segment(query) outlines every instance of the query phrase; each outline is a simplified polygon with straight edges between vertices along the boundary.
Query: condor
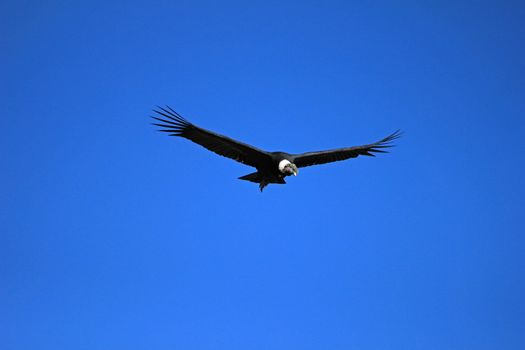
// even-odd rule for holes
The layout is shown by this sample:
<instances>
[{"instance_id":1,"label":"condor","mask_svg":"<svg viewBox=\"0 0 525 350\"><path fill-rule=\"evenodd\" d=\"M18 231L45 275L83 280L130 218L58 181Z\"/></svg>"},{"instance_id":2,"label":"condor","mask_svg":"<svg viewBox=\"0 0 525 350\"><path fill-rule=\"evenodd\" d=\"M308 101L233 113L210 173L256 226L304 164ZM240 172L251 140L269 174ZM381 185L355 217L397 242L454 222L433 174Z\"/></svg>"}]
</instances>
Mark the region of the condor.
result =
<instances>
[{"instance_id":1,"label":"condor","mask_svg":"<svg viewBox=\"0 0 525 350\"><path fill-rule=\"evenodd\" d=\"M244 164L254 167L257 171L238 178L240 179L258 183L261 192L269 183L280 184L285 184L285 177L298 174L298 168L344 160L361 156L375 156L374 153L387 153L386 148L392 147L391 142L402 135L399 130L381 140L374 143L358 146L298 154L291 154L283 152L268 152L219 134L199 127L189 122L168 106L164 108L160 107L154 111L158 115L151 117L161 123L152 123L162 128L158 131L165 132L172 136L180 136L192 141L219 155L230 158Z\"/></svg>"}]
</instances>

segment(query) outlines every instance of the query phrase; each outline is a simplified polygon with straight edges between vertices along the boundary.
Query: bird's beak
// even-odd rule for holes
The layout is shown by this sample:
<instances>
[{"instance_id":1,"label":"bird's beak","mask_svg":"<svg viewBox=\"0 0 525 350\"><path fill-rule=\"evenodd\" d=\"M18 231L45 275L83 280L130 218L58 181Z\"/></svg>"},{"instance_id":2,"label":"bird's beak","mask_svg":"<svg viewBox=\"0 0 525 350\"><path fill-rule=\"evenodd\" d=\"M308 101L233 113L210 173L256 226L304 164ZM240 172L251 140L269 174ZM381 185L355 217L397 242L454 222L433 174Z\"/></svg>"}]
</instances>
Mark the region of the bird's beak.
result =
<instances>
[{"instance_id":1,"label":"bird's beak","mask_svg":"<svg viewBox=\"0 0 525 350\"><path fill-rule=\"evenodd\" d=\"M294 170L293 172L294 176L297 176L297 171Z\"/></svg>"}]
</instances>

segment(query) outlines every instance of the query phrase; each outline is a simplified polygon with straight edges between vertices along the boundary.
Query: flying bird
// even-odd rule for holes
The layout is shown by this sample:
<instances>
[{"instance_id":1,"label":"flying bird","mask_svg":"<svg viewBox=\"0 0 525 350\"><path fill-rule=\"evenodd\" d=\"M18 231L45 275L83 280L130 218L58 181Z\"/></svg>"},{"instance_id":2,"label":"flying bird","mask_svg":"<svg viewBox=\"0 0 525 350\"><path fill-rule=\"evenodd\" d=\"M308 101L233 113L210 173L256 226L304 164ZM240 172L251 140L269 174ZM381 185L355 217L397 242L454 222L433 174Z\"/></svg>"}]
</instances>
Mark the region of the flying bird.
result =
<instances>
[{"instance_id":1,"label":"flying bird","mask_svg":"<svg viewBox=\"0 0 525 350\"><path fill-rule=\"evenodd\" d=\"M391 142L401 136L400 129L390 135L374 143L351 147L297 154L291 154L283 152L268 152L235 140L223 135L207 130L192 124L168 106L166 108L160 107L154 111L157 115L151 117L157 121L151 124L161 127L160 131L165 132L172 136L179 136L194 142L219 155L229 158L257 169L257 171L240 177L238 179L258 183L261 192L269 183L280 184L285 184L285 178L292 175L296 176L300 168L344 160L361 156L375 156L374 153L387 153L386 149L393 146Z\"/></svg>"}]
</instances>

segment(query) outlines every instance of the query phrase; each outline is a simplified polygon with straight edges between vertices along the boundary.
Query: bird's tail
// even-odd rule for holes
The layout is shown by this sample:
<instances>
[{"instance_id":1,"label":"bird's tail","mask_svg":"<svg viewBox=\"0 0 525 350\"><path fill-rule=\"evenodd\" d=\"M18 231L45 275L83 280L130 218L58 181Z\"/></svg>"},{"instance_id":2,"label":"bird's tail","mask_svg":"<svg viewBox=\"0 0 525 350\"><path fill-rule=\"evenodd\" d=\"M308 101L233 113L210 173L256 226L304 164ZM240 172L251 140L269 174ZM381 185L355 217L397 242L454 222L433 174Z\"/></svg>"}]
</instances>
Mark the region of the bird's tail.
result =
<instances>
[{"instance_id":1,"label":"bird's tail","mask_svg":"<svg viewBox=\"0 0 525 350\"><path fill-rule=\"evenodd\" d=\"M244 176L237 178L239 179L248 181L256 183L260 183L262 179L262 178L259 172L253 172L255 173L248 174Z\"/></svg>"},{"instance_id":2,"label":"bird's tail","mask_svg":"<svg viewBox=\"0 0 525 350\"><path fill-rule=\"evenodd\" d=\"M284 184L286 183L283 178L270 178L264 177L258 172L253 172L255 173L248 174L241 177L239 177L239 179L248 181L256 183L259 183L259 187L262 193L264 187L271 183L280 184Z\"/></svg>"}]
</instances>

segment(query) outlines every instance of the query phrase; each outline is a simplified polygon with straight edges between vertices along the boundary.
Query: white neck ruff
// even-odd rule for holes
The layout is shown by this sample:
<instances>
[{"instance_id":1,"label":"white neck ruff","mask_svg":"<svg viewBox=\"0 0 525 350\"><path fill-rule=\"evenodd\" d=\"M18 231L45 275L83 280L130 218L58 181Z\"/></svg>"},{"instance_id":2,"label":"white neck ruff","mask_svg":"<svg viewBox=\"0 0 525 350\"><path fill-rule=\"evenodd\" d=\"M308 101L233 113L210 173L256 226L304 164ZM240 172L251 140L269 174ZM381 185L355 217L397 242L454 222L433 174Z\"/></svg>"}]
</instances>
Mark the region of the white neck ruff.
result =
<instances>
[{"instance_id":1,"label":"white neck ruff","mask_svg":"<svg viewBox=\"0 0 525 350\"><path fill-rule=\"evenodd\" d=\"M278 166L281 173L284 173L284 168L289 164L291 164L291 162L285 159L280 161Z\"/></svg>"}]
</instances>

